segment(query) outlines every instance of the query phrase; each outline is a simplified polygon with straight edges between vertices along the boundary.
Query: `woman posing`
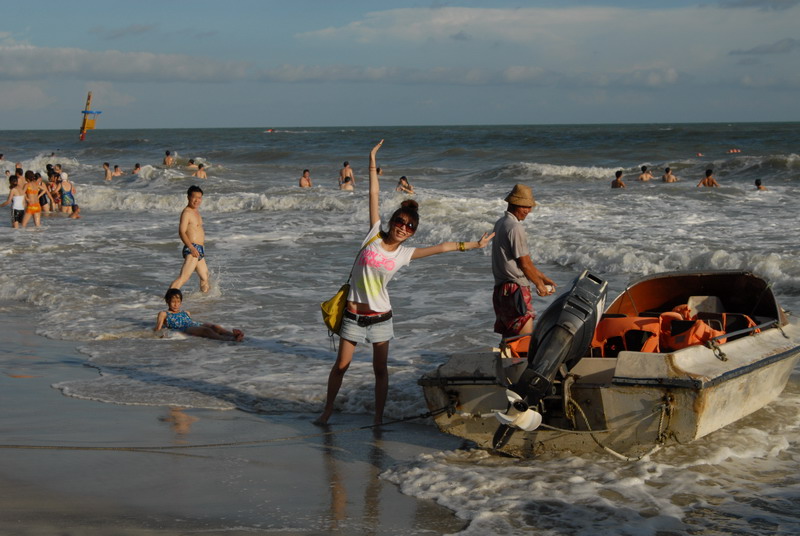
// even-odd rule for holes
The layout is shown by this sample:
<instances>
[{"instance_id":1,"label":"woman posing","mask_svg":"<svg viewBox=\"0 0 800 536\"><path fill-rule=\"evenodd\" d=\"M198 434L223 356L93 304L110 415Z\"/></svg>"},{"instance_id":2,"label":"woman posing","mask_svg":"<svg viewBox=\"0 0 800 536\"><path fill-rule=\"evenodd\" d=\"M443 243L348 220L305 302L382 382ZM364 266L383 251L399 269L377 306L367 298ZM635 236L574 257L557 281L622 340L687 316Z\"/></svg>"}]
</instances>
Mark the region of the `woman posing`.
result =
<instances>
[{"instance_id":1,"label":"woman posing","mask_svg":"<svg viewBox=\"0 0 800 536\"><path fill-rule=\"evenodd\" d=\"M391 215L388 232L381 229L379 198L379 185L376 161L376 155L383 143L382 139L372 150L369 157L369 214L371 227L351 272L351 286L339 335L341 340L336 360L329 375L325 408L315 424L325 425L333 412L335 400L358 343L369 342L373 347L373 369L375 376L375 424L381 424L388 391L388 365L389 342L393 337L392 311L386 287L397 271L412 260L450 251L484 248L495 234L486 233L476 242L444 242L438 245L424 248L405 247L404 242L415 234L419 224L418 205L414 200L407 200Z\"/></svg>"}]
</instances>

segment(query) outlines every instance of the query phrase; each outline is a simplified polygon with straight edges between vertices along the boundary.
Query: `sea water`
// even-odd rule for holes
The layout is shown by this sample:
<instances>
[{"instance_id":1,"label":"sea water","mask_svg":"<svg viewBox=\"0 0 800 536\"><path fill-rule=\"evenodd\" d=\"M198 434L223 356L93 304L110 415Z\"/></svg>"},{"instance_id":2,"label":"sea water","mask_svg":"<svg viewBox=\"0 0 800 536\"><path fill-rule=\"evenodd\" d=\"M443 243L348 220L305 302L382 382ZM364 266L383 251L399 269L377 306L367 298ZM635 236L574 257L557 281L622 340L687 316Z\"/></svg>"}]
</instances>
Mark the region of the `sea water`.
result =
<instances>
[{"instance_id":1,"label":"sea water","mask_svg":"<svg viewBox=\"0 0 800 536\"><path fill-rule=\"evenodd\" d=\"M14 231L7 222L0 229L0 298L28 304L38 317L37 333L75 342L98 376L55 384L65 395L117 404L159 405L272 412L307 418L320 412L333 356L318 306L343 284L368 227L367 155L377 140L386 139L377 159L383 169L381 211L384 221L406 196L394 191L399 176L408 176L420 205L421 225L409 245L424 246L446 241L477 240L504 213L504 197L518 181L532 186L538 205L525 222L533 262L563 289L585 268L608 280L612 297L632 278L665 270L700 269L749 269L769 279L783 308L800 312L800 260L798 256L800 161L800 123L728 124L223 129L91 131L82 144L74 131L0 131L1 169L23 168L43 172L47 163L61 163L75 184L83 218L43 217L42 227ZM691 445L667 448L643 461L630 464L605 455L556 456L524 461L494 457L482 451L458 450L425 455L392 468L383 474L409 495L436 500L469 522L465 534L509 533L567 534L796 533L800 530L800 413L800 378L796 372L782 396L768 407ZM400 271L390 285L396 335L389 358L391 381L386 420L424 413L426 409L417 379L457 351L496 345L491 304L492 277L488 249L423 258ZM162 296L182 265L177 227L187 188L195 183L205 190L202 207L212 291L200 294L195 275L184 287L184 307L196 319L246 331L244 344L222 343L173 333L161 339L152 332L157 313L166 308ZM369 414L374 410L370 348L361 345L336 402L340 412ZM337 176L344 160L350 161L356 176L356 192L338 191ZM207 166L208 180L193 178L185 165L190 158ZM721 188L696 188L707 168L712 168ZM101 163L119 165L126 173L105 183ZM298 189L298 177L309 168L314 188ZM610 189L615 170L622 170L627 189ZM178 165L167 170L160 164L167 149L177 157ZM663 184L660 177L668 165L681 181ZM649 182L636 181L643 164L657 177ZM535 308L541 312L554 298L535 298ZM753 180L761 179L768 190L756 191ZM140 175L129 174L135 163L143 165Z\"/></svg>"}]
</instances>

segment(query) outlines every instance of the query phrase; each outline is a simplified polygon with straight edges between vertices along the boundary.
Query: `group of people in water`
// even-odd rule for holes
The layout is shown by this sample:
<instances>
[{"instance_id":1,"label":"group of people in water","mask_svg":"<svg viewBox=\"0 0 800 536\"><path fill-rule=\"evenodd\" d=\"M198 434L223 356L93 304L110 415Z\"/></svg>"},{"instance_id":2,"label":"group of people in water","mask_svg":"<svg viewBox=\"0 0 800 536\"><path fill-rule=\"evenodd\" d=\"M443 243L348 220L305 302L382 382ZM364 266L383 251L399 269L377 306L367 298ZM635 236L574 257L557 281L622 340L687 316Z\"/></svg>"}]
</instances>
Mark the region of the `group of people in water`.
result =
<instances>
[{"instance_id":1,"label":"group of people in water","mask_svg":"<svg viewBox=\"0 0 800 536\"><path fill-rule=\"evenodd\" d=\"M713 175L713 169L706 169L704 177L698 182L697 187L720 187L719 183ZM674 175L670 167L666 167L661 178L662 182L669 183L679 182L680 179ZM615 177L611 184L611 188L627 188L622 179L623 175L623 171L619 170L615 172ZM643 182L647 182L654 179L653 173L649 171L647 166L642 166L640 175L637 180ZM755 184L756 190L766 190L762 183L761 179L756 179Z\"/></svg>"},{"instance_id":2,"label":"group of people in water","mask_svg":"<svg viewBox=\"0 0 800 536\"><path fill-rule=\"evenodd\" d=\"M184 169L192 172L191 176L198 178L204 179L208 178L205 164L201 163L196 163L194 159L189 159ZM111 181L113 177L125 175L118 165L114 165L112 171L108 162L103 163L104 181ZM172 168L176 166L177 162L171 152L167 150L161 164L166 168ZM130 173L132 175L137 175L141 173L142 168L140 163L136 163Z\"/></svg>"},{"instance_id":3,"label":"group of people in water","mask_svg":"<svg viewBox=\"0 0 800 536\"><path fill-rule=\"evenodd\" d=\"M63 169L61 164L46 164L46 179L41 173L23 169L21 164L17 163L13 174L7 169L6 173L9 183L9 195L5 202L1 203L0 207L12 205L11 216L11 228L26 228L32 218L36 227L41 226L41 213L62 213L73 219L80 218L80 208L76 201L77 188L69 179L68 175Z\"/></svg>"},{"instance_id":4,"label":"group of people in water","mask_svg":"<svg viewBox=\"0 0 800 536\"><path fill-rule=\"evenodd\" d=\"M338 184L340 190L351 191L355 190L355 178L354 173L348 161L345 161L341 170L339 171ZM396 191L405 193L412 196L416 193L413 187L408 180L406 176L401 176L395 189ZM310 188L314 186L310 177L310 170L304 169L302 175L298 181L301 188ZM375 169L379 178L383 175L383 170L379 167Z\"/></svg>"},{"instance_id":5,"label":"group of people in water","mask_svg":"<svg viewBox=\"0 0 800 536\"><path fill-rule=\"evenodd\" d=\"M670 167L666 167L661 178L662 182L669 183L679 182L681 180L676 176L674 175ZM638 181L644 182L648 182L654 178L654 176L647 166L641 166L641 172L638 177ZM622 179L623 175L622 170L618 170L615 174L615 178L611 183L611 188L626 188L626 186Z\"/></svg>"}]
</instances>

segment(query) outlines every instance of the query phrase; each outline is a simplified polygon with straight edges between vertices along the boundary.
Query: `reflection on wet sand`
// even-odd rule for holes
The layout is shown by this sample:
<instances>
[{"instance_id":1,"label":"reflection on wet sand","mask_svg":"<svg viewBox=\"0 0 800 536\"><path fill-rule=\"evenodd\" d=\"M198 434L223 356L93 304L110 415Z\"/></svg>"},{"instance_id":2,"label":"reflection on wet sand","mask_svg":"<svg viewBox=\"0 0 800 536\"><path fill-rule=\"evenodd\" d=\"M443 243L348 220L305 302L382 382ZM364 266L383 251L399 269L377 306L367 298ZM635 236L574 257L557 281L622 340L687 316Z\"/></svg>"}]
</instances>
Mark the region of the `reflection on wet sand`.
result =
<instances>
[{"instance_id":1,"label":"reflection on wet sand","mask_svg":"<svg viewBox=\"0 0 800 536\"><path fill-rule=\"evenodd\" d=\"M176 444L182 444L186 443L185 436L190 433L192 424L200 419L198 418L184 413L185 408L175 407L170 407L168 416L158 418L162 422L169 423L172 430L176 436L174 440Z\"/></svg>"},{"instance_id":2,"label":"reflection on wet sand","mask_svg":"<svg viewBox=\"0 0 800 536\"><path fill-rule=\"evenodd\" d=\"M353 452L338 444L335 434L328 434L323 437L324 449L324 464L328 475L330 490L330 521L328 529L333 530L345 529L347 520L352 518L361 520L359 531L368 534L376 534L380 527L380 498L382 483L379 477L386 463L386 457L381 444L381 430L373 430L373 440L369 444L367 456L368 468L367 472L364 476L365 480L362 515L358 516L359 505L353 502L349 502L345 482L349 476L351 484L353 475L345 475L344 465L354 460L347 459L353 456ZM348 514L348 506L353 510ZM351 440L348 445L355 446Z\"/></svg>"},{"instance_id":3,"label":"reflection on wet sand","mask_svg":"<svg viewBox=\"0 0 800 536\"><path fill-rule=\"evenodd\" d=\"M434 501L419 500L409 509L398 509L397 495L401 493L393 483L380 477L384 472L402 461L391 455L397 446L414 435L403 435L394 429L374 429L370 432L360 431L355 434L337 434L326 427L327 434L322 437L323 465L329 488L329 511L322 513L325 530L332 534L359 534L370 535L385 534L388 528L395 527L399 515L412 531L417 529L439 533L457 532L463 525Z\"/></svg>"}]
</instances>

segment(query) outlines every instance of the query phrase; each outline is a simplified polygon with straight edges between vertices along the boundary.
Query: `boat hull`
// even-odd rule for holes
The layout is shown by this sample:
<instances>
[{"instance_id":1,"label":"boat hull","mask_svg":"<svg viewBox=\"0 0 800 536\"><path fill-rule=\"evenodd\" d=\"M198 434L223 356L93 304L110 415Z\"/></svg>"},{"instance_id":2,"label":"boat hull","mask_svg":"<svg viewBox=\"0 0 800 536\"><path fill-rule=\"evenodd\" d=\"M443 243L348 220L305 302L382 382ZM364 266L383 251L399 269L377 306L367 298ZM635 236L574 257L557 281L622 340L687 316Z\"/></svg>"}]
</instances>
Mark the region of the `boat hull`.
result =
<instances>
[{"instance_id":1,"label":"boat hull","mask_svg":"<svg viewBox=\"0 0 800 536\"><path fill-rule=\"evenodd\" d=\"M796 320L788 321L781 310L774 322L755 333L718 345L696 345L670 352L621 351L616 357L583 357L558 384L559 392L544 400L540 409L544 418L543 426L531 432L519 430L498 450L512 456L529 457L552 451L593 452L605 450L627 456L640 456L664 445L689 443L749 415L776 399L785 387L800 356L800 326ZM528 366L527 359L506 357L498 350L453 355L447 363L419 379L430 410L448 409L435 417L436 424L444 432L473 441L481 448L491 449L498 421L493 414L507 410L506 389L515 384Z\"/></svg>"}]
</instances>

